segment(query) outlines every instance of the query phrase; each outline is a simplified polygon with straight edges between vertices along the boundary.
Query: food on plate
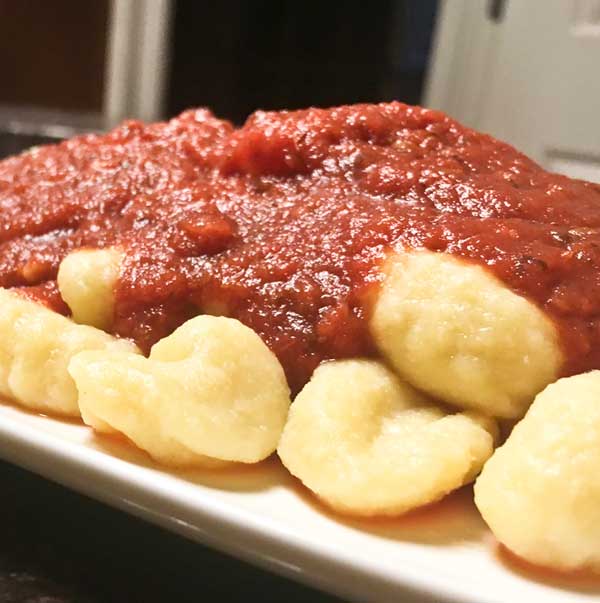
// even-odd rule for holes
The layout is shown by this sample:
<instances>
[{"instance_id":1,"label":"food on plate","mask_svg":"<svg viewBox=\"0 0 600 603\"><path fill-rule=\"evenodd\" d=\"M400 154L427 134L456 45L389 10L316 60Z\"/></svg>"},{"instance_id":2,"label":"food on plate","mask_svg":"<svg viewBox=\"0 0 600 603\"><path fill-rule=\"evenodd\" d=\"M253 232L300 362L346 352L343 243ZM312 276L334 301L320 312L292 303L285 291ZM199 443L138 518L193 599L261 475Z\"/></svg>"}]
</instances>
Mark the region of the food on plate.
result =
<instances>
[{"instance_id":1,"label":"food on plate","mask_svg":"<svg viewBox=\"0 0 600 603\"><path fill-rule=\"evenodd\" d=\"M357 515L396 515L437 500L453 490L473 480L493 451L496 428L494 421L474 412L450 414L398 379L395 374L378 362L366 360L344 360L327 362L317 368L311 380L298 395L293 404L277 451L284 465L319 497L336 510Z\"/></svg>"},{"instance_id":2,"label":"food on plate","mask_svg":"<svg viewBox=\"0 0 600 603\"><path fill-rule=\"evenodd\" d=\"M94 426L97 419L122 433L160 462L172 465L206 464L204 457L221 460L254 463L266 458L275 450L285 422L290 402L288 385L279 362L256 333L236 320L224 317L200 316L186 322L172 334L154 345L148 358L136 354L95 351L82 352L71 360L69 371L77 385L80 409L85 422Z\"/></svg>"},{"instance_id":3,"label":"food on plate","mask_svg":"<svg viewBox=\"0 0 600 603\"><path fill-rule=\"evenodd\" d=\"M286 466L332 507L362 515L399 513L434 500L474 478L493 450L496 418L520 419L537 394L555 380L600 367L600 185L551 174L508 145L463 126L440 112L395 103L256 113L239 129L204 110L190 110L166 123L126 122L108 134L82 136L0 161L0 387L3 394L37 409L77 415L99 432L119 431L161 463L177 466L259 462L277 448ZM514 517L541 502L541 487L554 476L535 472L546 467L546 439L556 434L564 450L581 451L572 465L557 464L558 473L570 474L596 449L584 436L594 430L591 397L573 395L567 413L548 411L547 421L538 420L564 381L544 391L504 447L490 459L477 486L479 506L497 535L519 554L551 565L570 566L563 552L577 539L583 515L564 514L564 525L574 525L572 537L537 557L535 540L546 513L539 513L520 537L505 526L513 517L496 515L502 499L513 495ZM579 480L582 495L593 501L594 477ZM577 564L596 563L583 543ZM530 484L519 485L519 472L531 474ZM574 409L592 413L588 426ZM570 427L584 435L571 442ZM539 466L531 463L540 446Z\"/></svg>"},{"instance_id":4,"label":"food on plate","mask_svg":"<svg viewBox=\"0 0 600 603\"><path fill-rule=\"evenodd\" d=\"M516 426L505 443L497 449L485 466L475 485L475 500L478 508L494 534L506 547L530 562L563 570L582 569L600 570L600 370L559 380L539 394L525 416Z\"/></svg>"},{"instance_id":5,"label":"food on plate","mask_svg":"<svg viewBox=\"0 0 600 603\"><path fill-rule=\"evenodd\" d=\"M519 417L523 415L536 393L558 376L562 361L562 353L554 326L542 310L510 290L480 266L468 265L448 255L425 252L394 254L388 262L386 276L375 305L371 322L375 339L380 349L400 374L416 386L439 399L464 407L470 407L498 417Z\"/></svg>"},{"instance_id":6,"label":"food on plate","mask_svg":"<svg viewBox=\"0 0 600 603\"><path fill-rule=\"evenodd\" d=\"M0 394L38 411L79 417L78 397L74 381L66 370L71 358L83 350L102 350L108 354L123 353L133 356L140 353L134 344L126 340L118 339L90 326L77 325L67 318L48 309L40 304L25 298L16 292L0 289Z\"/></svg>"},{"instance_id":7,"label":"food on plate","mask_svg":"<svg viewBox=\"0 0 600 603\"><path fill-rule=\"evenodd\" d=\"M118 280L120 267L122 260L122 255L116 248L105 249L83 249L72 252L61 261L57 276L57 282L60 294L65 303L69 306L73 320L78 323L90 325L105 330L109 328L112 323L114 308L114 289Z\"/></svg>"},{"instance_id":8,"label":"food on plate","mask_svg":"<svg viewBox=\"0 0 600 603\"><path fill-rule=\"evenodd\" d=\"M191 110L166 123L127 122L106 135L88 135L34 150L0 162L0 211L4 220L0 238L0 287L19 289L58 311L68 313L54 281L62 260L77 249L118 249L122 255L110 313L100 319L109 333L133 340L146 354L152 345L197 314L219 314L235 318L259 334L282 364L292 391L297 394L323 360L380 356L369 321L386 274L382 267L389 255L425 250L454 258L464 267L481 266L497 285L528 301L530 316L547 316L544 336L549 342L549 367L542 373L530 354L505 381L518 377L519 384L488 404L502 415L522 413L529 399L552 379L600 366L598 278L600 230L600 187L547 172L508 145L464 127L440 112L390 103L285 112L257 112L239 129L203 110ZM460 408L472 407L474 396L437 383L430 386ZM473 382L485 382L493 372L494 353L473 364ZM420 372L402 371L402 377L422 387ZM77 306L71 287L62 277L60 286ZM448 364L443 348L431 356ZM471 337L456 325L457 338ZM530 370L531 386L522 385Z\"/></svg>"}]
</instances>

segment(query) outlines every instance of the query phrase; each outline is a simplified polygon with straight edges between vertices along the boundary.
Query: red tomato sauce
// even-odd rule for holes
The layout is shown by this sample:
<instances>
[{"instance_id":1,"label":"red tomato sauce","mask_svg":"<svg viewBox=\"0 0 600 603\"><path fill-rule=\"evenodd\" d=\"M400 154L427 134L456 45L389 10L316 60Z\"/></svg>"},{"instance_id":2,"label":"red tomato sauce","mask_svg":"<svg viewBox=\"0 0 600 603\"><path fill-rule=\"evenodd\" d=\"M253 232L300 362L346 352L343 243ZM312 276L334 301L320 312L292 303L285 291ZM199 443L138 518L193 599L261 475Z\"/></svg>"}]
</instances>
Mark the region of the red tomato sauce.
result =
<instances>
[{"instance_id":1,"label":"red tomato sauce","mask_svg":"<svg viewBox=\"0 0 600 603\"><path fill-rule=\"evenodd\" d=\"M375 354L366 319L381 275L380 262L390 250L422 248L449 253L486 266L509 287L545 310L558 327L566 358L564 375L600 366L600 186L549 173L510 146L461 125L439 112L393 103L288 112L256 112L240 130L202 110L189 111L165 124L125 123L107 135L89 135L37 149L0 162L0 286L20 288L59 311L65 311L54 284L60 260L74 248L119 245L126 255L117 289L112 333L134 339L145 350L188 318L201 312L231 315L254 329L279 357L295 392L323 359Z\"/></svg>"}]
</instances>

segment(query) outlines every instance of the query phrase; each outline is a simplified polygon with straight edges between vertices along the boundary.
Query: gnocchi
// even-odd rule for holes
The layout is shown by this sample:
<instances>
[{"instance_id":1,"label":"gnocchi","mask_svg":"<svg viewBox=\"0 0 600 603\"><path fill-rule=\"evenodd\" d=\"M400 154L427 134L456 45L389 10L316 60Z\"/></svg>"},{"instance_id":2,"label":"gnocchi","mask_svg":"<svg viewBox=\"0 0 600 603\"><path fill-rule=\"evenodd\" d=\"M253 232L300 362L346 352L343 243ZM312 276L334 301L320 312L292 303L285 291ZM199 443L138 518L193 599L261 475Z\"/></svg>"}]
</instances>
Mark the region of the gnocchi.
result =
<instances>
[{"instance_id":1,"label":"gnocchi","mask_svg":"<svg viewBox=\"0 0 600 603\"><path fill-rule=\"evenodd\" d=\"M527 414L516 426L503 446L497 449L485 466L475 485L475 501L483 517L499 540L519 556L533 563L562 570L589 569L600 571L600 408L600 370L557 381L539 394Z\"/></svg>"},{"instance_id":2,"label":"gnocchi","mask_svg":"<svg viewBox=\"0 0 600 603\"><path fill-rule=\"evenodd\" d=\"M72 252L63 259L60 265L57 280L61 295L71 310L73 319L77 323L90 325L106 331L112 323L114 303L114 288L119 276L119 271L122 259L122 252L115 248L105 249L83 249Z\"/></svg>"},{"instance_id":3,"label":"gnocchi","mask_svg":"<svg viewBox=\"0 0 600 603\"><path fill-rule=\"evenodd\" d=\"M84 350L101 350L109 354L123 352L133 356L139 352L134 344L118 339L90 326L77 325L67 318L10 290L0 289L0 334L0 394L35 410L71 416L79 416L78 396L75 384L67 370L68 363L73 356Z\"/></svg>"},{"instance_id":4,"label":"gnocchi","mask_svg":"<svg viewBox=\"0 0 600 603\"><path fill-rule=\"evenodd\" d=\"M460 408L471 408L497 417L516 418L524 414L536 393L557 378L563 360L554 324L530 302L512 292L481 267L468 264L445 254L422 251L395 255L387 261L385 281L375 305L371 322L372 333L381 352L408 382L435 397Z\"/></svg>"},{"instance_id":5,"label":"gnocchi","mask_svg":"<svg viewBox=\"0 0 600 603\"><path fill-rule=\"evenodd\" d=\"M200 457L248 463L258 462L271 454L276 448L288 411L290 395L283 370L276 358L256 333L236 320L205 315L189 320L172 334L153 346L149 358L127 353L83 352L72 359L69 368L79 390L79 403L84 421L93 426L98 419L126 435L137 445L161 462L173 465L191 465Z\"/></svg>"},{"instance_id":6,"label":"gnocchi","mask_svg":"<svg viewBox=\"0 0 600 603\"><path fill-rule=\"evenodd\" d=\"M378 362L365 360L331 361L321 365L293 403L278 449L283 464L309 488L333 508L346 513L360 515L395 515L434 501L473 479L492 452L496 430L494 421L476 413L449 414L431 403Z\"/></svg>"}]
</instances>

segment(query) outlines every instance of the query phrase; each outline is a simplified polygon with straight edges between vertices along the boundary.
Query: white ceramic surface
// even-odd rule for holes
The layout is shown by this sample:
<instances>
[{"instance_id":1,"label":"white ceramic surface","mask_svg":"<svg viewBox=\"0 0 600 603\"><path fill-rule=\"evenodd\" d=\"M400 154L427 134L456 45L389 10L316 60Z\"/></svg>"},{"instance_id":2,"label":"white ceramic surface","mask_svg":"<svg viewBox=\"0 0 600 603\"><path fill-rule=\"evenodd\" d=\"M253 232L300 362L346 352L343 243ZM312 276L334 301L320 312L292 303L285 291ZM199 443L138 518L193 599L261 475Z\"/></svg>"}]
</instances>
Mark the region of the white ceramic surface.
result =
<instances>
[{"instance_id":1,"label":"white ceramic surface","mask_svg":"<svg viewBox=\"0 0 600 603\"><path fill-rule=\"evenodd\" d=\"M471 493L467 488L432 508L398 520L376 521L355 521L338 519L320 508L274 459L257 467L211 472L168 473L155 466L141 453L116 440L95 437L86 427L26 413L16 408L0 405L0 457L176 532L292 578L325 589L353 601L371 601L491 603L580 603L600 600L600 583L536 578L509 564L497 551L493 541L471 502Z\"/></svg>"}]
</instances>

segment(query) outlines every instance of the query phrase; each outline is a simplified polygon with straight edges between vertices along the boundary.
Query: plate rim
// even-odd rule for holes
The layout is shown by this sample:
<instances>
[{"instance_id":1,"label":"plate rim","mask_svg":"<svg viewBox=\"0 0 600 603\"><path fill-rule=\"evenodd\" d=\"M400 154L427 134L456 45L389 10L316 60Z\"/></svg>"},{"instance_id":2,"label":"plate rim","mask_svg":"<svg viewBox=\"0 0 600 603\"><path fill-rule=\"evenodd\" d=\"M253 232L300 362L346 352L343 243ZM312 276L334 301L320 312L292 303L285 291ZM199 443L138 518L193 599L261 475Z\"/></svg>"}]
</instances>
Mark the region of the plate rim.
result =
<instances>
[{"instance_id":1,"label":"plate rim","mask_svg":"<svg viewBox=\"0 0 600 603\"><path fill-rule=\"evenodd\" d=\"M449 584L446 575L440 578L416 561L405 568L401 563L393 577L373 560L353 560L351 552L328 542L315 543L299 531L274 518L262 517L230 502L210 497L210 492L194 488L194 484L155 465L144 466L37 427L29 422L20 420L19 414L38 420L47 419L61 423L60 419L41 417L15 407L2 405L11 411L0 413L0 458L25 468L80 493L198 542L275 573L350 600L365 601L376 595L378 601L402 598L403 603L499 603L492 592L484 597L469 584ZM168 482L173 479L185 493L184 497L170 495L168 489L151 484L157 472ZM191 522L191 515L202 521ZM89 429L81 423L74 427Z\"/></svg>"}]
</instances>

